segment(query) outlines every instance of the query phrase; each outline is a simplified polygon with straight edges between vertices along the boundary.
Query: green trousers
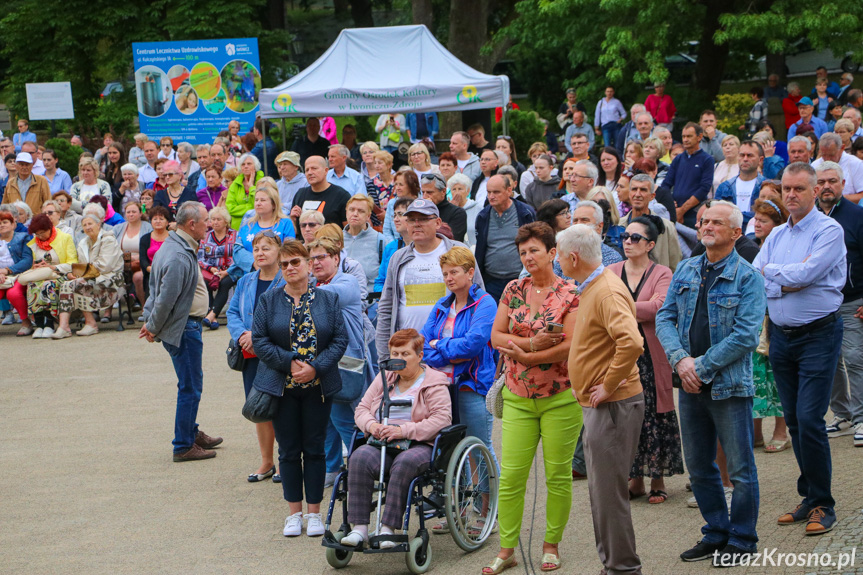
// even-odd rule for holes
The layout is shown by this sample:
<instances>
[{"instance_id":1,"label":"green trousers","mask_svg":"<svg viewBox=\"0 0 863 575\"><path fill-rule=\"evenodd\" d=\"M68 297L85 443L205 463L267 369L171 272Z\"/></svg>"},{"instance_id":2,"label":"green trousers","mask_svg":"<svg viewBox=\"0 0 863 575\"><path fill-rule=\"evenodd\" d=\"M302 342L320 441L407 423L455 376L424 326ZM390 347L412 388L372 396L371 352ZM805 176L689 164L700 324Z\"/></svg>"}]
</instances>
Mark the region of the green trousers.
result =
<instances>
[{"instance_id":1,"label":"green trousers","mask_svg":"<svg viewBox=\"0 0 863 575\"><path fill-rule=\"evenodd\" d=\"M572 501L572 457L582 426L582 410L569 389L550 397L539 399L527 399L517 396L504 387L502 391L504 400L502 426L502 441L501 472L499 490L499 514L500 544L502 548L516 548L522 524L526 485L540 438L542 439L543 459L546 478L546 530L544 540L549 543L560 543L569 517Z\"/></svg>"}]
</instances>

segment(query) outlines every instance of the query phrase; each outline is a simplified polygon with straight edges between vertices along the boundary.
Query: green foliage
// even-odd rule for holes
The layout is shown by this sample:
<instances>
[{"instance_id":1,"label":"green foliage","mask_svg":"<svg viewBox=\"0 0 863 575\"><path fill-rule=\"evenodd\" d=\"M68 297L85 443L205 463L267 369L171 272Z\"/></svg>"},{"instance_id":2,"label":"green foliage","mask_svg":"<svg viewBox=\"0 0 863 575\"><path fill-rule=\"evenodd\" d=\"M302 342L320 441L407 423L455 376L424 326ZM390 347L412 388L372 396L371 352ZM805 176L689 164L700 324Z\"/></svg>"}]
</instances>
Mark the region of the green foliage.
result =
<instances>
[{"instance_id":1,"label":"green foliage","mask_svg":"<svg viewBox=\"0 0 863 575\"><path fill-rule=\"evenodd\" d=\"M84 150L80 147L71 145L66 139L56 138L48 140L45 144L46 149L53 149L58 160L58 166L67 172L73 177L78 174L78 164L81 154Z\"/></svg>"},{"instance_id":2,"label":"green foliage","mask_svg":"<svg viewBox=\"0 0 863 575\"><path fill-rule=\"evenodd\" d=\"M124 92L114 92L105 98L101 98L95 103L92 119L92 123L95 130L100 133L109 132L113 134L114 138L130 142L136 131L137 109L136 94L134 85L129 84L124 87Z\"/></svg>"},{"instance_id":3,"label":"green foliage","mask_svg":"<svg viewBox=\"0 0 863 575\"><path fill-rule=\"evenodd\" d=\"M717 114L717 126L719 130L729 134L738 134L740 125L744 125L747 119L749 111L753 106L753 102L750 94L722 94L718 95L715 101L714 108Z\"/></svg>"},{"instance_id":4,"label":"green foliage","mask_svg":"<svg viewBox=\"0 0 863 575\"><path fill-rule=\"evenodd\" d=\"M520 152L524 155L533 143L538 141L543 143L544 139L544 126L539 120L536 114L532 112L517 110L507 111L508 129L509 135L511 136L517 153ZM492 127L493 136L496 137L502 134L502 123L495 123Z\"/></svg>"}]
</instances>

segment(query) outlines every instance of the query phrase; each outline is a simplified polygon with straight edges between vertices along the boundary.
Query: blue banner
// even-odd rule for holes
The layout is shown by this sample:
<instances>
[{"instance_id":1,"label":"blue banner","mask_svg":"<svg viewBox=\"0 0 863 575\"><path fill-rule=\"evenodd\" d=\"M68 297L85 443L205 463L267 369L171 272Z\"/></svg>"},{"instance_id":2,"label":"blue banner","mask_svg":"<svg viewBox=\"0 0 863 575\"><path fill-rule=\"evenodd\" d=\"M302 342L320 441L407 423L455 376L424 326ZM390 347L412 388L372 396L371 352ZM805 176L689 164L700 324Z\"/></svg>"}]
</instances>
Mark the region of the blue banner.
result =
<instances>
[{"instance_id":1,"label":"blue banner","mask_svg":"<svg viewBox=\"0 0 863 575\"><path fill-rule=\"evenodd\" d=\"M184 141L194 144L211 143L220 131L227 130L232 120L240 122L240 135L250 131L257 111L261 82L258 46L256 37L243 39L197 40L165 42L133 43L135 85L141 132L157 142L160 137L169 136L176 142Z\"/></svg>"}]
</instances>

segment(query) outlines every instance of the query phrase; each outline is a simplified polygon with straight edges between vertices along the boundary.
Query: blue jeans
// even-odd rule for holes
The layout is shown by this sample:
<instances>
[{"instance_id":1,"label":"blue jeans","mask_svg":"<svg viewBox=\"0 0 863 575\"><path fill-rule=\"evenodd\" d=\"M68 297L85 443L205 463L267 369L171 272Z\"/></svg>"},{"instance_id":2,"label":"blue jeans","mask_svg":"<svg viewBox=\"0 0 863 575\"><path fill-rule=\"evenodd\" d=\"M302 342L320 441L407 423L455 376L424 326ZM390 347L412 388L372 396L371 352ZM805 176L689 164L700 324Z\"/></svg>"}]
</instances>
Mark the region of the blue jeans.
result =
<instances>
[{"instance_id":1,"label":"blue jeans","mask_svg":"<svg viewBox=\"0 0 863 575\"><path fill-rule=\"evenodd\" d=\"M824 419L828 408L843 337L843 321L840 317L833 323L791 340L781 330L770 324L770 358L778 391L794 452L800 472L797 484L798 494L803 497L803 503L811 507L825 507L832 510L835 502L831 494L832 466L830 448L827 437Z\"/></svg>"},{"instance_id":2,"label":"blue jeans","mask_svg":"<svg viewBox=\"0 0 863 575\"><path fill-rule=\"evenodd\" d=\"M337 472L341 469L343 462L342 444L349 446L355 426L354 417L354 410L351 403L333 402L326 433L326 469L327 473Z\"/></svg>"},{"instance_id":3,"label":"blue jeans","mask_svg":"<svg viewBox=\"0 0 863 575\"><path fill-rule=\"evenodd\" d=\"M485 397L471 390L458 389L458 402L459 420L467 426L466 435L475 437L483 441L490 451L496 463L497 461L492 442L493 415L486 408ZM488 480L482 480L479 492L488 493ZM482 462L478 471L482 474L484 465Z\"/></svg>"},{"instance_id":4,"label":"blue jeans","mask_svg":"<svg viewBox=\"0 0 863 575\"><path fill-rule=\"evenodd\" d=\"M732 397L722 400L713 400L708 389L694 395L681 390L679 397L681 429L686 466L689 471L692 490L706 524L702 529L703 541L712 544L730 544L749 551L755 551L758 539L756 529L759 506L759 487L753 449L752 397ZM715 462L717 451L717 438L726 454L728 471L734 490L729 516L719 470Z\"/></svg>"},{"instance_id":5,"label":"blue jeans","mask_svg":"<svg viewBox=\"0 0 863 575\"><path fill-rule=\"evenodd\" d=\"M170 355L178 380L178 389L175 419L175 437L173 441L174 453L179 454L188 451L194 444L198 429L196 418L203 387L202 354L203 348L201 323L196 320L188 319L181 340L179 348L163 341L163 345Z\"/></svg>"},{"instance_id":6,"label":"blue jeans","mask_svg":"<svg viewBox=\"0 0 863 575\"><path fill-rule=\"evenodd\" d=\"M608 122L602 125L601 129L604 146L614 147L617 135L621 128L621 124L617 122Z\"/></svg>"},{"instance_id":7,"label":"blue jeans","mask_svg":"<svg viewBox=\"0 0 863 575\"><path fill-rule=\"evenodd\" d=\"M572 470L577 472L583 475L587 475L586 466L586 462L584 452L583 442L584 426L583 426L577 442L572 462Z\"/></svg>"}]
</instances>

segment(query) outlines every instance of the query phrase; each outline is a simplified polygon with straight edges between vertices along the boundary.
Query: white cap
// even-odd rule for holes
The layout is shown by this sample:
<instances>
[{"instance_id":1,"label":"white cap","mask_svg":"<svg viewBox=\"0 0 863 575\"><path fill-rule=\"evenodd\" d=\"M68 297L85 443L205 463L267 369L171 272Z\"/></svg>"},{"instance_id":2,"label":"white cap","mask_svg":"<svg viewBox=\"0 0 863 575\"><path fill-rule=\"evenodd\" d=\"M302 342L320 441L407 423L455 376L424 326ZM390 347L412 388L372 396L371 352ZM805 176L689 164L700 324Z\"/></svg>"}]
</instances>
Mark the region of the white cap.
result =
<instances>
[{"instance_id":1,"label":"white cap","mask_svg":"<svg viewBox=\"0 0 863 575\"><path fill-rule=\"evenodd\" d=\"M19 152L16 157L16 162L20 162L32 164L34 163L33 159L30 153L24 152Z\"/></svg>"}]
</instances>

